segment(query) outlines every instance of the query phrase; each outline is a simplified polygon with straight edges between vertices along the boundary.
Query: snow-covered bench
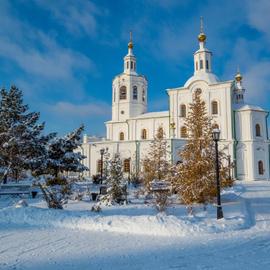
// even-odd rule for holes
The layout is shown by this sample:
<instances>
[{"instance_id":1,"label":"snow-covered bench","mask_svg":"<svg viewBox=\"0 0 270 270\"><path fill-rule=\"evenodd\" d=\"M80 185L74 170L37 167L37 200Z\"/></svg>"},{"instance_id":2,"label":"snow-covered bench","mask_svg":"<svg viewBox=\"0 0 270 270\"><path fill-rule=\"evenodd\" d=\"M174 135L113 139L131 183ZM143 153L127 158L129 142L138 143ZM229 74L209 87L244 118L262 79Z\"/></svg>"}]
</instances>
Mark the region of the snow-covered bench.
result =
<instances>
[{"instance_id":1,"label":"snow-covered bench","mask_svg":"<svg viewBox=\"0 0 270 270\"><path fill-rule=\"evenodd\" d=\"M15 196L26 195L30 195L31 191L31 185L27 184L11 183L7 184L4 184L0 185L0 196L3 195L11 195Z\"/></svg>"}]
</instances>

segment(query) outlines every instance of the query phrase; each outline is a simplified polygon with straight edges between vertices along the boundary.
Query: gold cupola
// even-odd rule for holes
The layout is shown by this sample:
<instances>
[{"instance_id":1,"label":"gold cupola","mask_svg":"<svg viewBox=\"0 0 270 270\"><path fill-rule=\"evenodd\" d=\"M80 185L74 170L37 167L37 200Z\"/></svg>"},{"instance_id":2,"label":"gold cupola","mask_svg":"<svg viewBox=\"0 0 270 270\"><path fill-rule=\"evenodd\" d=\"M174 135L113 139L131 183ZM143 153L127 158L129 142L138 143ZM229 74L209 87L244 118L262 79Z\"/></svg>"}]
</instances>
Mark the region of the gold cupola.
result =
<instances>
[{"instance_id":1,"label":"gold cupola","mask_svg":"<svg viewBox=\"0 0 270 270\"><path fill-rule=\"evenodd\" d=\"M243 77L242 76L240 72L239 68L238 66L237 73L235 76L235 80L238 82L241 82Z\"/></svg>"},{"instance_id":2,"label":"gold cupola","mask_svg":"<svg viewBox=\"0 0 270 270\"><path fill-rule=\"evenodd\" d=\"M203 27L203 18L201 15L200 22L200 34L198 36L198 41L201 42L205 42L206 39L206 35L204 34Z\"/></svg>"},{"instance_id":3,"label":"gold cupola","mask_svg":"<svg viewBox=\"0 0 270 270\"><path fill-rule=\"evenodd\" d=\"M132 33L130 30L130 40L128 44L128 47L129 49L133 49L132 34Z\"/></svg>"}]
</instances>

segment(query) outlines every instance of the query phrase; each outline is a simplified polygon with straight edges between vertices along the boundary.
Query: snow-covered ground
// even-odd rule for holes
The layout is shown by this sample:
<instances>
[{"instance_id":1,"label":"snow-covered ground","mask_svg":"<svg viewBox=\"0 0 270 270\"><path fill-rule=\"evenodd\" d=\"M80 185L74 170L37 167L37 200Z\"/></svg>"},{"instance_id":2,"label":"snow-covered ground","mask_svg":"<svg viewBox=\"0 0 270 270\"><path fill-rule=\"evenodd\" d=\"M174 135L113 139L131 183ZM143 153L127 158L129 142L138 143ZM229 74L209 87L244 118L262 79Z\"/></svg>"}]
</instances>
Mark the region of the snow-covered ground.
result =
<instances>
[{"instance_id":1,"label":"snow-covered ground","mask_svg":"<svg viewBox=\"0 0 270 270\"><path fill-rule=\"evenodd\" d=\"M168 210L166 215L157 214L156 210L150 205L145 205L141 200L132 200L131 204L124 206L114 206L103 208L102 213L94 213L90 211L92 204L88 202L70 202L65 210L54 210L46 209L45 204L39 199L28 200L30 207L16 208L14 199L0 198L0 269L127 269L270 269L270 182L256 182L254 183L239 183L232 189L225 192L222 197L224 214L224 220L215 221L215 207L209 205L204 212L201 206L196 207L194 217L187 216L185 207L173 204Z\"/></svg>"}]
</instances>

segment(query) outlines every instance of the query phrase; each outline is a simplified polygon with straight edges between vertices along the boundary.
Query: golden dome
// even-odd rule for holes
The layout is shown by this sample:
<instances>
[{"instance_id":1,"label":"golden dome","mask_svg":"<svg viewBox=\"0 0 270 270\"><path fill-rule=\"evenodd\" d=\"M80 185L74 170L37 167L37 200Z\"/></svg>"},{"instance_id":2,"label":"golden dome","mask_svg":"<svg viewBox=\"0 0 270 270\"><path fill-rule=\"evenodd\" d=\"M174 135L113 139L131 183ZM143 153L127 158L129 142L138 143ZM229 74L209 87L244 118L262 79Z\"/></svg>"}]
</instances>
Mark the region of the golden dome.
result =
<instances>
[{"instance_id":1,"label":"golden dome","mask_svg":"<svg viewBox=\"0 0 270 270\"><path fill-rule=\"evenodd\" d=\"M198 36L199 43L200 42L204 42L206 39L206 35L205 34L201 32Z\"/></svg>"},{"instance_id":2,"label":"golden dome","mask_svg":"<svg viewBox=\"0 0 270 270\"><path fill-rule=\"evenodd\" d=\"M133 44L131 40L128 44L128 48L131 49L133 49Z\"/></svg>"},{"instance_id":3,"label":"golden dome","mask_svg":"<svg viewBox=\"0 0 270 270\"><path fill-rule=\"evenodd\" d=\"M242 80L242 76L239 71L238 73L237 71L236 77L235 75L235 79L238 83L239 82Z\"/></svg>"}]
</instances>

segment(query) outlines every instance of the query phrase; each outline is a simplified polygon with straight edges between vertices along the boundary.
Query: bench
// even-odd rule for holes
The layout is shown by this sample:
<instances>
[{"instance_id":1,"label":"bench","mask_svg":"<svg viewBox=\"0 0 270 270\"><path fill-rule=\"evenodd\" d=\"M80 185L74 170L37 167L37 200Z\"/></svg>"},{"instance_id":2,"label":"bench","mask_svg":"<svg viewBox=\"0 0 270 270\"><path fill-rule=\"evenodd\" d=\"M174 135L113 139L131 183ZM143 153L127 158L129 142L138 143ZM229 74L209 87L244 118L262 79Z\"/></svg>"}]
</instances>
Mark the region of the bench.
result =
<instances>
[{"instance_id":1,"label":"bench","mask_svg":"<svg viewBox=\"0 0 270 270\"><path fill-rule=\"evenodd\" d=\"M31 185L27 184L23 184L11 183L9 184L4 184L0 185L0 196L3 195L11 195L15 196L26 195L30 195L31 191Z\"/></svg>"}]
</instances>

